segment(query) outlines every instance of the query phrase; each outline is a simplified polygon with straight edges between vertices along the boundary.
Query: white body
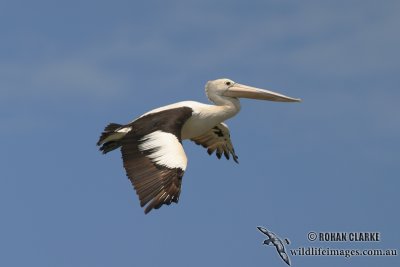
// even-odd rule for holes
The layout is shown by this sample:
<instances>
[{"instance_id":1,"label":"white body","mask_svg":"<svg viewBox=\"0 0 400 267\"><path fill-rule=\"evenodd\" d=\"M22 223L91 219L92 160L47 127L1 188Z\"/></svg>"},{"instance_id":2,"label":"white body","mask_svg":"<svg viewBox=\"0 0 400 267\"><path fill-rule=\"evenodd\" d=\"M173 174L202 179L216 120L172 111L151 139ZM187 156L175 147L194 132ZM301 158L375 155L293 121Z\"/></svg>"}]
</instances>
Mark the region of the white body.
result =
<instances>
[{"instance_id":1,"label":"white body","mask_svg":"<svg viewBox=\"0 0 400 267\"><path fill-rule=\"evenodd\" d=\"M165 110L182 107L190 107L193 111L192 116L187 120L183 127L181 131L181 136L182 140L189 139L196 137L203 134L212 128L216 125L232 117L237 114L240 110L240 106L239 101L235 101L235 103L229 102L225 104L227 105L218 106L206 104L194 101L184 101L172 104L152 110L146 113L141 116L142 117L146 115L159 112Z\"/></svg>"},{"instance_id":2,"label":"white body","mask_svg":"<svg viewBox=\"0 0 400 267\"><path fill-rule=\"evenodd\" d=\"M207 82L205 89L207 96L215 105L205 104L194 101L184 101L172 104L162 107L154 109L144 114L140 117L150 114L156 113L170 109L182 107L190 107L193 111L192 116L185 122L181 130L181 138L182 140L195 138L207 132L215 126L236 115L240 110L240 103L238 98L247 98L265 100L287 102L299 102L301 99L292 98L281 94L266 90L252 87L240 84L228 79L220 79ZM124 127L126 128L119 129L112 135L106 138L103 143L120 139L125 135L132 130L132 127Z\"/></svg>"}]
</instances>

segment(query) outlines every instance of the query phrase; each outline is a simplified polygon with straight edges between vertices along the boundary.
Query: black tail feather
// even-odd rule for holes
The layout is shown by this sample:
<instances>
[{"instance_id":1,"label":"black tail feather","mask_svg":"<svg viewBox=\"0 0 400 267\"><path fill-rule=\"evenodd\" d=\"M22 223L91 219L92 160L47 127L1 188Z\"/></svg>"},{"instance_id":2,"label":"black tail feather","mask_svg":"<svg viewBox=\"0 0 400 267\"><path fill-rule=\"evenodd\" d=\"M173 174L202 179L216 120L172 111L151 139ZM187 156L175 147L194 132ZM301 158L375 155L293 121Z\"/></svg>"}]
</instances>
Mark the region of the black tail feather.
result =
<instances>
[{"instance_id":1,"label":"black tail feather","mask_svg":"<svg viewBox=\"0 0 400 267\"><path fill-rule=\"evenodd\" d=\"M104 130L105 132L109 132L117 130L117 129L122 127L123 125L115 123L110 123L110 124L106 126Z\"/></svg>"},{"instance_id":2,"label":"black tail feather","mask_svg":"<svg viewBox=\"0 0 400 267\"><path fill-rule=\"evenodd\" d=\"M98 142L97 143L98 146L100 146L105 139L109 136L114 133L114 131L123 126L124 125L114 123L110 123L110 124L106 126L100 137Z\"/></svg>"},{"instance_id":3,"label":"black tail feather","mask_svg":"<svg viewBox=\"0 0 400 267\"><path fill-rule=\"evenodd\" d=\"M101 150L103 154L105 154L115 149L116 149L121 146L121 142L119 141L111 141L104 143L100 148L100 152Z\"/></svg>"}]
</instances>

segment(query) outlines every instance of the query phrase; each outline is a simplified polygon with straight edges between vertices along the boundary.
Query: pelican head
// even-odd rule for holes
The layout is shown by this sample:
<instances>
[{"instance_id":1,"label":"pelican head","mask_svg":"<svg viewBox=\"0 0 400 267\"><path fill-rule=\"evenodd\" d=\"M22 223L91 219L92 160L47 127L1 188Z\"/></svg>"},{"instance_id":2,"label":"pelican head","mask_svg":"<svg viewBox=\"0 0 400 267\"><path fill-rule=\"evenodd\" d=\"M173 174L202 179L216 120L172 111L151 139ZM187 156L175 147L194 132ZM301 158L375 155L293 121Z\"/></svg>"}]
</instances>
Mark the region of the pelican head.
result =
<instances>
[{"instance_id":1,"label":"pelican head","mask_svg":"<svg viewBox=\"0 0 400 267\"><path fill-rule=\"evenodd\" d=\"M219 103L218 99L229 97L232 98L246 98L262 100L266 100L280 102L299 102L302 100L300 99L290 97L271 91L257 88L237 83L227 78L223 78L207 82L205 89L208 97L212 102Z\"/></svg>"}]
</instances>

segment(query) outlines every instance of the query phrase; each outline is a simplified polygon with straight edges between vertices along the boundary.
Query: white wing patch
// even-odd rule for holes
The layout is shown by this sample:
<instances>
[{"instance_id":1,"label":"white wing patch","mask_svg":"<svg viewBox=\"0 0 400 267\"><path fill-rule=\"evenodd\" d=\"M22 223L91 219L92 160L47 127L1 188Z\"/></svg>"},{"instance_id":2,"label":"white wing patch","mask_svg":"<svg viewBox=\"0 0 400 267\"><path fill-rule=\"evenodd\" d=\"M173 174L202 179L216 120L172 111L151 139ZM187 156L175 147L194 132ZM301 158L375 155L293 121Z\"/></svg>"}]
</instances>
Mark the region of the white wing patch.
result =
<instances>
[{"instance_id":1,"label":"white wing patch","mask_svg":"<svg viewBox=\"0 0 400 267\"><path fill-rule=\"evenodd\" d=\"M181 143L175 135L158 130L152 133L146 135L139 141L144 142L139 145L139 151L154 150L154 152L147 156L155 163L159 165L165 166L169 168L179 168L185 171L187 164L187 158Z\"/></svg>"}]
</instances>

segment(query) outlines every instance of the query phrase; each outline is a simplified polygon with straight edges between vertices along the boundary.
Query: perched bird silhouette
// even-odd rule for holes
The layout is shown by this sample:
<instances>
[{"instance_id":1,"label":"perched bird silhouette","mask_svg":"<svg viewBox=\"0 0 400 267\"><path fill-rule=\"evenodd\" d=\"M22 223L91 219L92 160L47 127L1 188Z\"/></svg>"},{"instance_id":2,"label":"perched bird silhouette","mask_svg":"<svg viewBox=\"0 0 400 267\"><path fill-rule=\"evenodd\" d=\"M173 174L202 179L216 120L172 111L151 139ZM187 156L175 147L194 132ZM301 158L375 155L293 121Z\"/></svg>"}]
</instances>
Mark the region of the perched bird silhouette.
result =
<instances>
[{"instance_id":1,"label":"perched bird silhouette","mask_svg":"<svg viewBox=\"0 0 400 267\"><path fill-rule=\"evenodd\" d=\"M257 226L258 230L267 236L269 238L263 241L263 244L268 245L273 245L275 246L278 253L284 262L285 261L290 267L290 261L289 257L286 252L285 249L284 245L280 238L275 234L267 229L263 227ZM285 239L286 243L289 244L289 240L287 239Z\"/></svg>"}]
</instances>

